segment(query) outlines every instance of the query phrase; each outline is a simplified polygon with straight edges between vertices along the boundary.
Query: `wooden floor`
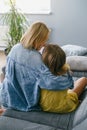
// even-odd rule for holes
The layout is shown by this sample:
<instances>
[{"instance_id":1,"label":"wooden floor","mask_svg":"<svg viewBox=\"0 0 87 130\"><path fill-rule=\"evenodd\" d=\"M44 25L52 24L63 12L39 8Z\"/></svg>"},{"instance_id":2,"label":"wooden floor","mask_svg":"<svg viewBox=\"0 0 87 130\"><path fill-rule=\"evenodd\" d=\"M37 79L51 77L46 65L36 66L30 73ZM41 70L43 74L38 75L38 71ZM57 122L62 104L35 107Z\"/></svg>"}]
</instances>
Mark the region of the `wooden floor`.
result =
<instances>
[{"instance_id":1,"label":"wooden floor","mask_svg":"<svg viewBox=\"0 0 87 130\"><path fill-rule=\"evenodd\" d=\"M6 61L6 57L4 53L4 51L0 51L0 72L1 74L1 69L4 65L5 67Z\"/></svg>"}]
</instances>

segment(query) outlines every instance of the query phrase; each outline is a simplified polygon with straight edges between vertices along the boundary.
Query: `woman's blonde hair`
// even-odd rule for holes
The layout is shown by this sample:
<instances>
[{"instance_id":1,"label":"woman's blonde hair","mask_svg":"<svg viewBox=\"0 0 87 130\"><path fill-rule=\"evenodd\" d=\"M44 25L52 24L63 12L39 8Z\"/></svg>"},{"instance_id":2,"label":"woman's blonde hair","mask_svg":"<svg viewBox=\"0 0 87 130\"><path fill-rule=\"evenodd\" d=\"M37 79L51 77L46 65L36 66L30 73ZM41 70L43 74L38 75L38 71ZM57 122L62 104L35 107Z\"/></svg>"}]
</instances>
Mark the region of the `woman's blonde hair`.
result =
<instances>
[{"instance_id":1,"label":"woman's blonde hair","mask_svg":"<svg viewBox=\"0 0 87 130\"><path fill-rule=\"evenodd\" d=\"M40 44L45 43L48 38L49 30L48 28L44 23L40 22L36 22L32 24L22 37L20 41L23 45L25 48L37 49L38 51L38 48L42 45Z\"/></svg>"},{"instance_id":2,"label":"woman's blonde hair","mask_svg":"<svg viewBox=\"0 0 87 130\"><path fill-rule=\"evenodd\" d=\"M42 54L42 58L45 64L54 75L60 75L66 73L70 68L68 64L66 64L66 55L64 51L61 49L63 48L61 48L57 45L51 44L47 44L49 45L46 45L44 49Z\"/></svg>"}]
</instances>

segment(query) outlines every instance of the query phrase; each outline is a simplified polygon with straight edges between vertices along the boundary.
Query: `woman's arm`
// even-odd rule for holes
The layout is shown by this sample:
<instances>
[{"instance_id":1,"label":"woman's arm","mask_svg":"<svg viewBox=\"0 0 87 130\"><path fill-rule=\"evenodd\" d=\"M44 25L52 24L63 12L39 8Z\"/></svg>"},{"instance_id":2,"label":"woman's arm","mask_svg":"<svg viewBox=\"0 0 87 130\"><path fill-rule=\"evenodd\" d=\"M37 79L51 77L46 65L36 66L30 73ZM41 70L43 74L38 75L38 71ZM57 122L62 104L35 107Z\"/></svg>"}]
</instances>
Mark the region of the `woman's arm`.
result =
<instances>
[{"instance_id":1,"label":"woman's arm","mask_svg":"<svg viewBox=\"0 0 87 130\"><path fill-rule=\"evenodd\" d=\"M51 90L63 90L71 87L72 89L73 85L73 80L71 75L67 74L60 76L55 76L49 71L49 67L48 69L47 67L43 62L41 58L41 56L36 56L35 54L35 61L33 56L33 65L34 71L33 71L36 78L39 86L40 86L40 88Z\"/></svg>"},{"instance_id":2,"label":"woman's arm","mask_svg":"<svg viewBox=\"0 0 87 130\"><path fill-rule=\"evenodd\" d=\"M67 74L59 76L55 76L48 70L50 69L44 68L44 70L41 74L39 81L39 86L44 89L57 90L63 90L69 88L73 88L73 80L71 75Z\"/></svg>"}]
</instances>

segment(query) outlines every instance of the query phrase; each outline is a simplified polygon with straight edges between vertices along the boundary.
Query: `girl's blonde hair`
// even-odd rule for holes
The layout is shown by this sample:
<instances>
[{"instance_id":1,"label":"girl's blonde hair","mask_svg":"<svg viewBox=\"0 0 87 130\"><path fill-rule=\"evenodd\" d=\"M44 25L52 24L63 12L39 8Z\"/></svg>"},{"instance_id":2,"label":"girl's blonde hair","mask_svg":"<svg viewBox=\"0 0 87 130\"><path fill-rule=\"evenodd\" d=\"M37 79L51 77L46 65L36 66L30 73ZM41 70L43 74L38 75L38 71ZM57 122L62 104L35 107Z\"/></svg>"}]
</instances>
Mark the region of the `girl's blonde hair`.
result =
<instances>
[{"instance_id":1,"label":"girl's blonde hair","mask_svg":"<svg viewBox=\"0 0 87 130\"><path fill-rule=\"evenodd\" d=\"M67 72L70 68L68 64L66 64L66 55L64 51L61 49L63 48L61 48L57 45L51 44L47 44L49 45L46 45L44 49L42 54L42 58L45 64L54 75L61 75Z\"/></svg>"},{"instance_id":2,"label":"girl's blonde hair","mask_svg":"<svg viewBox=\"0 0 87 130\"><path fill-rule=\"evenodd\" d=\"M40 22L36 22L32 24L22 37L20 41L23 45L25 48L30 49L28 48L33 49L39 50L37 49L42 45L40 44L45 43L48 38L49 30L48 28L44 23Z\"/></svg>"}]
</instances>

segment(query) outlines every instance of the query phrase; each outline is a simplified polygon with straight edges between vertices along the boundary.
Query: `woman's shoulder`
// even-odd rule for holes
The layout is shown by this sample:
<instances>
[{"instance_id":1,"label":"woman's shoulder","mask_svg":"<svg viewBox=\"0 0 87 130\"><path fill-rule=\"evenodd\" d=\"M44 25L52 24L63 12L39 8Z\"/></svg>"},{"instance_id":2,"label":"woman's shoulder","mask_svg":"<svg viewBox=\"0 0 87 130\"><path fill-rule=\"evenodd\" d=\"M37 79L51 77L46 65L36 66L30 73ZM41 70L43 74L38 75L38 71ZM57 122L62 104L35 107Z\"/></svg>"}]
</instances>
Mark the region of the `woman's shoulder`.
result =
<instances>
[{"instance_id":1,"label":"woman's shoulder","mask_svg":"<svg viewBox=\"0 0 87 130\"><path fill-rule=\"evenodd\" d=\"M22 44L20 43L15 44L12 48L13 49L22 48Z\"/></svg>"},{"instance_id":2,"label":"woman's shoulder","mask_svg":"<svg viewBox=\"0 0 87 130\"><path fill-rule=\"evenodd\" d=\"M13 58L19 61L20 59L20 62L25 61L27 63L31 62L32 63L33 61L33 64L42 64L42 60L41 55L37 50L32 49L28 49L24 48L22 44L21 43L17 43L19 44L14 45L10 52L8 56L11 58Z\"/></svg>"}]
</instances>

